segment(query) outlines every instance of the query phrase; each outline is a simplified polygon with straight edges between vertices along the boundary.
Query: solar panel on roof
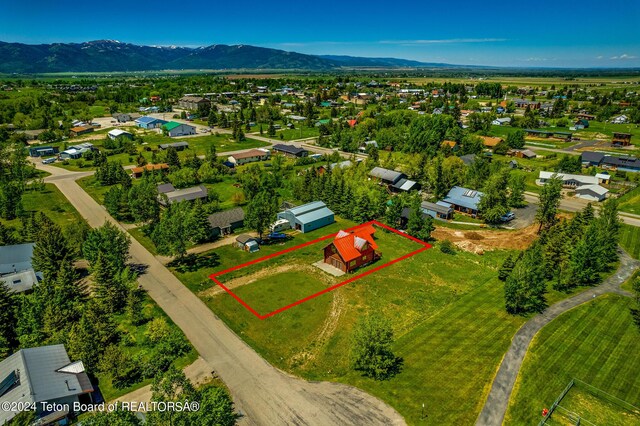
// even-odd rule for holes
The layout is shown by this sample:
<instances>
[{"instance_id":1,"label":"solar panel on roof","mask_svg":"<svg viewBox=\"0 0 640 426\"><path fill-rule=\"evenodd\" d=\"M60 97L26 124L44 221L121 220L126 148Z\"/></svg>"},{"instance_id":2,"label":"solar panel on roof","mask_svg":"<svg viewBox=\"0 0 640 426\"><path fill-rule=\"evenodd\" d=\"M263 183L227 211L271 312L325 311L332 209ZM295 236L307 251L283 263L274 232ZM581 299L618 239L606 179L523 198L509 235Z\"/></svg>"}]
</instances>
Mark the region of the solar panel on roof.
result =
<instances>
[{"instance_id":1,"label":"solar panel on roof","mask_svg":"<svg viewBox=\"0 0 640 426\"><path fill-rule=\"evenodd\" d=\"M18 377L15 371L11 371L8 376L0 382L0 397L4 395L12 386L18 382Z\"/></svg>"}]
</instances>

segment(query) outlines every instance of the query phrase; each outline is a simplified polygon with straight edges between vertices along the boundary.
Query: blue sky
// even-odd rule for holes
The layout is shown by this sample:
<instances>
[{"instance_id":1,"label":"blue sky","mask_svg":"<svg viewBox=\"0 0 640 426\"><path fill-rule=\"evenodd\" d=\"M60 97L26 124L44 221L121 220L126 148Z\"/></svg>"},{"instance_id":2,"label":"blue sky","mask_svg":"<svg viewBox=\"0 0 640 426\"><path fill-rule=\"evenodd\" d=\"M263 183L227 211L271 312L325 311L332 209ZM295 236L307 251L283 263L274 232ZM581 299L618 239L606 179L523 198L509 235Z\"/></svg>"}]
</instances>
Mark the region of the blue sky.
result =
<instances>
[{"instance_id":1,"label":"blue sky","mask_svg":"<svg viewBox=\"0 0 640 426\"><path fill-rule=\"evenodd\" d=\"M0 0L0 41L31 43L74 42L102 39L114 39L138 44L196 46L215 44L249 44L313 54L334 54L404 58L432 62L463 64L531 67L640 67L640 0L548 0L501 2L458 0L386 1L372 0L293 2L266 0L177 2L165 0L97 3L62 0Z\"/></svg>"}]
</instances>

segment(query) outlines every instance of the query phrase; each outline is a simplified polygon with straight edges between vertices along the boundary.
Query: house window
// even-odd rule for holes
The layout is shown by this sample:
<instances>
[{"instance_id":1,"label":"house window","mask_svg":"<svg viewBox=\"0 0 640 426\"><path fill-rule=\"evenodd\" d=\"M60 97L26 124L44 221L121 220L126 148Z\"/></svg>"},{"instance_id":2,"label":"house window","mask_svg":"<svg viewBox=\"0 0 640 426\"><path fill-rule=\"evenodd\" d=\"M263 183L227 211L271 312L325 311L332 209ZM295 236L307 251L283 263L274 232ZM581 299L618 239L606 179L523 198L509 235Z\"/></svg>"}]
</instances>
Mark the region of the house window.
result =
<instances>
[{"instance_id":1,"label":"house window","mask_svg":"<svg viewBox=\"0 0 640 426\"><path fill-rule=\"evenodd\" d=\"M362 255L362 260L365 261L369 258L367 257L369 256L365 255L363 257Z\"/></svg>"},{"instance_id":2,"label":"house window","mask_svg":"<svg viewBox=\"0 0 640 426\"><path fill-rule=\"evenodd\" d=\"M355 267L357 264L358 263L354 260L350 262L349 265L351 267Z\"/></svg>"}]
</instances>

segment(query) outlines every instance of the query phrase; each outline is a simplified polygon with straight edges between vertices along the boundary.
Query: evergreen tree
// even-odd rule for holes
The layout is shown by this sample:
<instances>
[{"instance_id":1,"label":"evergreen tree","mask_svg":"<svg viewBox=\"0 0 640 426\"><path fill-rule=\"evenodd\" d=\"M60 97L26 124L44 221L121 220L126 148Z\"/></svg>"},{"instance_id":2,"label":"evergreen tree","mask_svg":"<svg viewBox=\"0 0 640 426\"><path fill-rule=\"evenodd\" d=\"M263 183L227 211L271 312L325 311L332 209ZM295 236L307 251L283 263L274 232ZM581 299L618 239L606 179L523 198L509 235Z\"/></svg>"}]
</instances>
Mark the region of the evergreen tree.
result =
<instances>
[{"instance_id":1,"label":"evergreen tree","mask_svg":"<svg viewBox=\"0 0 640 426\"><path fill-rule=\"evenodd\" d=\"M56 280L57 274L65 263L70 264L72 261L72 254L73 250L69 247L68 243L62 232L61 228L53 222L45 215L41 213L38 217L37 226L39 226L34 239L35 245L32 257L32 263L34 270L42 272L45 281L52 282Z\"/></svg>"},{"instance_id":2,"label":"evergreen tree","mask_svg":"<svg viewBox=\"0 0 640 426\"><path fill-rule=\"evenodd\" d=\"M511 273L516 263L514 258L512 254L509 254L505 259L502 264L498 272L498 278L502 281L506 281L506 280Z\"/></svg>"},{"instance_id":3,"label":"evergreen tree","mask_svg":"<svg viewBox=\"0 0 640 426\"><path fill-rule=\"evenodd\" d=\"M191 230L190 240L196 243L202 243L208 241L211 235L211 226L208 220L208 216L200 200L196 200L193 205L189 220L189 227Z\"/></svg>"},{"instance_id":4,"label":"evergreen tree","mask_svg":"<svg viewBox=\"0 0 640 426\"><path fill-rule=\"evenodd\" d=\"M170 167L179 168L181 167L181 163L176 150L174 146L169 146L166 153L166 161L167 163Z\"/></svg>"},{"instance_id":5,"label":"evergreen tree","mask_svg":"<svg viewBox=\"0 0 640 426\"><path fill-rule=\"evenodd\" d=\"M542 268L542 255L541 248L539 243L534 243L530 248L526 250L521 260L516 263L511 273L506 280L504 288L506 311L512 314L522 314L542 311L546 305L545 295L546 291L546 282L544 278L544 272Z\"/></svg>"},{"instance_id":6,"label":"evergreen tree","mask_svg":"<svg viewBox=\"0 0 640 426\"><path fill-rule=\"evenodd\" d=\"M604 263L609 263L617 261L618 257L617 247L621 228L621 221L618 215L618 209L619 201L615 198L609 198L602 204L599 216L596 221L599 235L602 253L602 258Z\"/></svg>"},{"instance_id":7,"label":"evergreen tree","mask_svg":"<svg viewBox=\"0 0 640 426\"><path fill-rule=\"evenodd\" d=\"M0 359L4 359L13 352L17 345L17 338L16 331L17 323L16 310L18 306L14 295L9 290L3 281L0 280Z\"/></svg>"},{"instance_id":8,"label":"evergreen tree","mask_svg":"<svg viewBox=\"0 0 640 426\"><path fill-rule=\"evenodd\" d=\"M83 253L86 259L93 265L97 260L100 254L108 264L114 274L124 269L129 256L129 249L131 242L127 234L120 230L113 224L109 222L105 222L103 226L91 230L88 234L85 242L83 246Z\"/></svg>"},{"instance_id":9,"label":"evergreen tree","mask_svg":"<svg viewBox=\"0 0 640 426\"><path fill-rule=\"evenodd\" d=\"M403 206L399 197L394 198L396 199L391 200L387 207L385 217L385 221L387 225L393 228L397 227L399 223L401 217Z\"/></svg>"},{"instance_id":10,"label":"evergreen tree","mask_svg":"<svg viewBox=\"0 0 640 426\"><path fill-rule=\"evenodd\" d=\"M536 220L540 223L539 232L550 227L555 224L557 220L556 217L561 198L562 181L555 175L550 179L549 179L541 189L539 198L540 200L540 205L536 215Z\"/></svg>"},{"instance_id":11,"label":"evergreen tree","mask_svg":"<svg viewBox=\"0 0 640 426\"><path fill-rule=\"evenodd\" d=\"M524 194L526 186L525 185L525 176L520 173L513 173L511 176L509 185L510 187L510 192L508 200L508 204L510 207L519 208L525 207L526 205Z\"/></svg>"},{"instance_id":12,"label":"evergreen tree","mask_svg":"<svg viewBox=\"0 0 640 426\"><path fill-rule=\"evenodd\" d=\"M571 273L564 284L564 288L571 288L576 286L593 285L600 281L600 273L603 269L604 256L602 243L597 224L593 222L587 229L572 251L569 265Z\"/></svg>"}]
</instances>

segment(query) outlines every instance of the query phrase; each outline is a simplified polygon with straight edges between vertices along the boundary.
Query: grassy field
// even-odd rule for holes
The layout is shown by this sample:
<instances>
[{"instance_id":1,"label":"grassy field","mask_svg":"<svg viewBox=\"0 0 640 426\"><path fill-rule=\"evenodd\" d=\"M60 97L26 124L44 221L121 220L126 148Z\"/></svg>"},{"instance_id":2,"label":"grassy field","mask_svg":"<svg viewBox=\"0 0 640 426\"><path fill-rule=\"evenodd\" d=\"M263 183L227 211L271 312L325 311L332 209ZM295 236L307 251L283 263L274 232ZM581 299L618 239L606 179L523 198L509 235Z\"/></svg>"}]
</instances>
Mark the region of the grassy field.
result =
<instances>
[{"instance_id":1,"label":"grassy field","mask_svg":"<svg viewBox=\"0 0 640 426\"><path fill-rule=\"evenodd\" d=\"M620 244L630 255L636 259L640 259L640 227L635 227L630 225L622 224L620 239Z\"/></svg>"},{"instance_id":2,"label":"grassy field","mask_svg":"<svg viewBox=\"0 0 640 426\"><path fill-rule=\"evenodd\" d=\"M400 411L410 424L425 423L420 420L422 403L426 403L429 424L471 424L477 416L499 363L510 342L511 336L526 319L506 314L503 307L502 284L496 279L496 272L508 251L493 251L481 256L460 252L455 255L445 255L437 249L428 250L264 320L258 319L229 295L213 289L209 274L347 227L351 224L343 222L305 234L296 234L294 239L280 246L265 246L259 253L249 254L229 245L196 257L183 266L176 265L172 268L175 274L236 332L270 362L286 371L313 380L332 380L355 385L383 399ZM362 377L351 370L349 363L350 338L355 321L366 313L381 315L391 320L396 337L394 351L405 360L402 372L391 380L382 382ZM279 283L301 278L297 270L293 275L276 276L276 281L257 281L234 289L242 297L269 298L276 298L290 290ZM412 251L415 243L399 238L398 250L404 253ZM299 288L312 291L320 284L315 279L308 284L311 288ZM381 240L387 237L379 231ZM316 253L317 261L322 254Z\"/></svg>"},{"instance_id":3,"label":"grassy field","mask_svg":"<svg viewBox=\"0 0 640 426\"><path fill-rule=\"evenodd\" d=\"M596 395L597 391L593 392L591 388L587 385L581 385L579 381L575 384L561 401L559 405L546 422L547 425L562 425L571 426L575 425L578 417L580 418L581 424L588 424L619 426L634 425L640 424L640 410L636 410L632 407L627 407L627 405L605 395Z\"/></svg>"},{"instance_id":4,"label":"grassy field","mask_svg":"<svg viewBox=\"0 0 640 426\"><path fill-rule=\"evenodd\" d=\"M58 189L54 184L46 184L43 191L29 190L24 193L22 198L24 210L27 215L33 212L40 212L44 213L53 221L62 227L63 229L84 221L84 220L76 210ZM3 224L13 226L20 226L20 219L9 220L0 219Z\"/></svg>"},{"instance_id":5,"label":"grassy field","mask_svg":"<svg viewBox=\"0 0 640 426\"><path fill-rule=\"evenodd\" d=\"M629 311L630 299L616 295L606 295L565 313L544 328L535 338L523 363L510 404L505 421L508 425L534 424L541 418L540 414L543 408L548 408L573 377L577 378L599 389L636 406L640 405L640 357L635 356L640 350L640 341L637 328L633 323ZM610 418L606 424L613 424Z\"/></svg>"},{"instance_id":6,"label":"grassy field","mask_svg":"<svg viewBox=\"0 0 640 426\"><path fill-rule=\"evenodd\" d=\"M638 187L628 192L619 198L619 207L620 211L626 212L634 214L640 214L640 187Z\"/></svg>"},{"instance_id":7,"label":"grassy field","mask_svg":"<svg viewBox=\"0 0 640 426\"><path fill-rule=\"evenodd\" d=\"M215 146L218 153L268 146L268 143L249 138L240 142L231 139L230 134L214 134L185 138L171 138L155 132L132 128L121 128L137 134L143 139L135 145L137 153L133 155L124 152L108 156L110 161L117 161L124 165L135 164L138 155L142 155L148 162L152 162L152 154L155 150L158 157L157 161L161 161L164 156L163 152L158 150L158 145L162 144L185 141L189 143L189 148L178 153L181 160L197 155L205 155L211 145ZM66 165L61 162L52 163L59 167L74 171L91 170L95 169L90 161L82 159L68 160ZM97 148L103 150L103 139L89 140ZM67 142L68 146L82 142L79 140L71 140ZM51 146L63 145L59 143Z\"/></svg>"}]
</instances>

